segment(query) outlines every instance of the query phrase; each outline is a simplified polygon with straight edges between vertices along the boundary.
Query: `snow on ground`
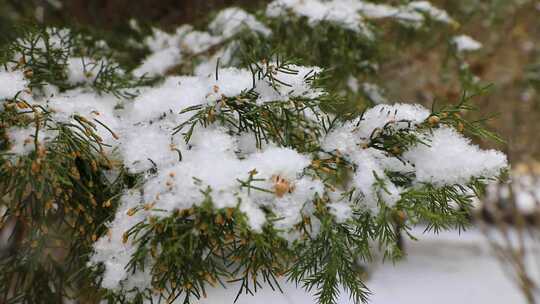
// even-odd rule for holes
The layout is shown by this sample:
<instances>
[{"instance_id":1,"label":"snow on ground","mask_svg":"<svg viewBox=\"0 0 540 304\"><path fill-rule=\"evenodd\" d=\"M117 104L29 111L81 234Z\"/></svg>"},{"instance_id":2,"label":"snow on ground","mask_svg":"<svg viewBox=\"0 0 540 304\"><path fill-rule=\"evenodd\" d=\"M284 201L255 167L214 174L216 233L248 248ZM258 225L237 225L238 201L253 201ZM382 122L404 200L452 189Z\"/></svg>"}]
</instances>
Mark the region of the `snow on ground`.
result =
<instances>
[{"instance_id":1,"label":"snow on ground","mask_svg":"<svg viewBox=\"0 0 540 304\"><path fill-rule=\"evenodd\" d=\"M375 266L373 274L367 283L373 293L370 299L370 304L447 304L468 303L481 304L485 303L494 304L516 304L525 302L518 290L505 275L499 263L492 255L484 236L477 230L472 230L460 233L454 232L441 232L438 236L431 233L422 234L422 230L417 230L415 234L420 240L415 242L409 241L407 245L408 256L398 264L387 263ZM241 295L236 304L268 304L281 303L308 304L317 303L310 295L300 289L295 288L294 284L282 282L284 293L274 292L268 287L257 292L255 296ZM209 290L207 298L202 300L200 304L233 304L237 289L232 288L226 289L217 288ZM351 303L346 294L342 294L339 303L345 304Z\"/></svg>"},{"instance_id":2,"label":"snow on ground","mask_svg":"<svg viewBox=\"0 0 540 304\"><path fill-rule=\"evenodd\" d=\"M456 232L445 232L438 235L428 234L422 236L418 242L408 244L408 258L397 265L386 264L375 270L372 279L368 284L373 289L372 304L425 304L486 303L495 304L524 303L523 299L515 286L505 275L501 266L492 253L484 237L480 232L472 230L460 234Z\"/></svg>"}]
</instances>

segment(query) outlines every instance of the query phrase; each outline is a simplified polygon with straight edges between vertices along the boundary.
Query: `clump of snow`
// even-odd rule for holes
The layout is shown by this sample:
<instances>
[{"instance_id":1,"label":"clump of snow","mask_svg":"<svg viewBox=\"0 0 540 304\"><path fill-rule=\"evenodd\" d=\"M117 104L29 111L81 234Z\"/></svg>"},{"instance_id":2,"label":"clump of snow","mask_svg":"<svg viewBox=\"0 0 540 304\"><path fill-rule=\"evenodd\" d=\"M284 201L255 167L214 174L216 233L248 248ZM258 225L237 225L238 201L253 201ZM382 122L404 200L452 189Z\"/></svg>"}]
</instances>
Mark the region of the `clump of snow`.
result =
<instances>
[{"instance_id":1,"label":"clump of snow","mask_svg":"<svg viewBox=\"0 0 540 304\"><path fill-rule=\"evenodd\" d=\"M252 74L244 69L227 68L219 70L218 75L219 79L217 81L214 75L200 76L176 76L168 77L162 84L144 91L128 107L130 108L128 117L135 121L148 121L155 119L164 114L172 112L176 113L190 106L199 105L219 100L224 96L232 97L238 95L243 91L248 90L252 87Z\"/></svg>"},{"instance_id":2,"label":"clump of snow","mask_svg":"<svg viewBox=\"0 0 540 304\"><path fill-rule=\"evenodd\" d=\"M389 123L395 123L391 126L397 129L407 127L411 124L417 124L426 120L430 116L430 111L421 105L401 104L387 105L381 104L383 105L376 105L365 112L355 132L361 139L368 139L376 129L381 129Z\"/></svg>"},{"instance_id":3,"label":"clump of snow","mask_svg":"<svg viewBox=\"0 0 540 304\"><path fill-rule=\"evenodd\" d=\"M356 171L352 178L352 186L359 192L362 202L368 210L378 211L380 203L388 206L392 206L400 199L400 195L401 190L390 181L388 179L385 174L383 165L375 156L377 152L372 149L364 149L354 154L349 155L356 166Z\"/></svg>"},{"instance_id":4,"label":"clump of snow","mask_svg":"<svg viewBox=\"0 0 540 304\"><path fill-rule=\"evenodd\" d=\"M287 66L289 71L284 71L277 68L272 64L267 68L272 70L273 77L280 81L274 82L265 79L258 81L255 91L260 94L259 98L260 102L265 102L277 100L281 100L286 101L293 97L317 98L323 94L322 90L312 87L310 81L309 83L308 78L318 75L321 71L321 69L317 67L307 67L292 65Z\"/></svg>"},{"instance_id":5,"label":"clump of snow","mask_svg":"<svg viewBox=\"0 0 540 304\"><path fill-rule=\"evenodd\" d=\"M273 18L282 17L286 17L290 13L306 18L311 25L315 25L323 21L330 22L340 25L344 28L360 33L372 40L373 35L366 23L366 19L392 18L404 23L419 26L426 20L425 16L434 20L445 23L456 23L444 10L437 8L427 1L413 1L406 5L398 6L379 4L358 0L330 0L326 1L318 0L274 0L267 6L266 15Z\"/></svg>"},{"instance_id":6,"label":"clump of snow","mask_svg":"<svg viewBox=\"0 0 540 304\"><path fill-rule=\"evenodd\" d=\"M347 80L347 87L353 92L357 92L359 89L359 84L358 79L351 75L350 75Z\"/></svg>"},{"instance_id":7,"label":"clump of snow","mask_svg":"<svg viewBox=\"0 0 540 304\"><path fill-rule=\"evenodd\" d=\"M152 31L152 35L145 38L144 43L152 52L157 52L166 49L179 46L182 38L184 36L188 33L193 31L193 27L189 25L184 25L177 28L174 34L170 34L159 29L153 28Z\"/></svg>"},{"instance_id":8,"label":"clump of snow","mask_svg":"<svg viewBox=\"0 0 540 304\"><path fill-rule=\"evenodd\" d=\"M140 194L134 190L129 190L121 197L121 204L118 209L116 217L109 225L108 233L98 239L94 245L94 253L90 259L90 264L103 263L105 266L105 272L103 278L102 287L109 289L117 290L121 288L121 283L126 279L128 274L126 268L136 248L129 240L125 240L124 233L136 224L144 220L147 212L143 209L133 214L129 211L137 207L140 202ZM133 281L133 276L130 275L130 279L126 282L139 283L139 287L146 287L145 285L150 284L151 280L139 280ZM140 270L136 273L140 276Z\"/></svg>"},{"instance_id":9,"label":"clump of snow","mask_svg":"<svg viewBox=\"0 0 540 304\"><path fill-rule=\"evenodd\" d=\"M229 41L230 38L242 31L249 30L255 33L265 36L271 35L271 30L269 29L252 15L241 9L232 7L221 11L209 25L207 31L195 31L191 25L183 25L177 28L175 32L171 34L165 32L158 29L153 29L153 34L145 39L144 44L150 49L151 53L133 73L137 76L160 76L176 65L181 64L184 57L202 56L203 58L207 57L206 52L215 48L216 54L214 60L210 63L204 60L200 65L204 65L204 72L215 69L217 58L221 57L222 62L229 62L228 58L223 53L231 52L235 45L234 41ZM202 75L204 73L199 71L197 74Z\"/></svg>"},{"instance_id":10,"label":"clump of snow","mask_svg":"<svg viewBox=\"0 0 540 304\"><path fill-rule=\"evenodd\" d=\"M173 162L175 158L178 159L178 155L173 150L170 130L164 129L157 124L150 125L146 124L140 124L129 128L129 132L125 132L120 139L120 151L124 164L129 171L133 173L137 173L146 171L152 168L154 164L161 164Z\"/></svg>"},{"instance_id":11,"label":"clump of snow","mask_svg":"<svg viewBox=\"0 0 540 304\"><path fill-rule=\"evenodd\" d=\"M133 71L133 75L140 77L145 76L143 75L149 76L164 75L167 71L169 69L181 61L182 57L180 50L176 47L172 47L157 51L146 57L143 63Z\"/></svg>"},{"instance_id":12,"label":"clump of snow","mask_svg":"<svg viewBox=\"0 0 540 304\"><path fill-rule=\"evenodd\" d=\"M153 29L153 35L146 38L144 44L150 49L151 54L147 56L141 65L134 70L134 75L139 76L145 75L150 76L161 76L169 69L181 63L183 58L186 54L190 54L202 52L215 45L221 42L221 38L217 36L213 36L206 32L195 31L191 25L184 25L177 28L174 34L170 34L158 29Z\"/></svg>"},{"instance_id":13,"label":"clump of snow","mask_svg":"<svg viewBox=\"0 0 540 304\"><path fill-rule=\"evenodd\" d=\"M285 84L275 83L265 78L256 81L253 88L253 74L246 69L224 68L218 70L217 80L215 74L200 76L175 76L167 78L160 86L146 90L129 106L131 109L129 117L139 121L143 120L148 121L171 111L176 113L190 106L212 103L221 100L223 96L232 97L239 95L243 92L253 89L259 95L258 102L263 103L273 101L287 101L293 97L317 98L324 92L320 89L311 87L306 77L315 76L321 71L316 67L303 67L291 65L287 68L296 72L294 73L275 70L273 77Z\"/></svg>"},{"instance_id":14,"label":"clump of snow","mask_svg":"<svg viewBox=\"0 0 540 304\"><path fill-rule=\"evenodd\" d=\"M362 85L362 89L363 91L372 102L376 104L384 104L388 103L388 101L384 95L384 93L382 89L377 85L372 83L363 83Z\"/></svg>"},{"instance_id":15,"label":"clump of snow","mask_svg":"<svg viewBox=\"0 0 540 304\"><path fill-rule=\"evenodd\" d=\"M97 72L97 64L92 62L92 60L88 58L76 57L72 57L67 60L67 74L69 83L73 85L80 83L85 83L92 82L95 78L95 72Z\"/></svg>"},{"instance_id":16,"label":"clump of snow","mask_svg":"<svg viewBox=\"0 0 540 304\"><path fill-rule=\"evenodd\" d=\"M321 71L315 67L289 66L287 72L274 70L273 77L288 85L272 86L270 79L262 78L255 81L251 72L245 69L223 68L218 70L218 75L192 76L171 76L155 87L143 89L139 96L119 110L113 108L109 109L116 121L119 136L117 153L131 173L143 173L151 169L156 170L154 174L146 176L141 186L143 196L130 198L130 207L150 203L156 211L149 210L145 215L162 217L170 215L172 211L198 206L205 200L205 194L200 190L211 189L209 195L216 208L237 207L246 214L247 221L253 231L261 231L270 216L274 218L272 222L281 232L283 237L291 241L299 237L292 229L302 218L303 214L310 216L314 209L311 205L315 196L323 194L325 190L321 181L308 176L305 172L312 162L311 158L292 149L267 145L260 149L255 148L254 138L249 134L233 135L225 128L217 126L200 127L192 134L188 146L180 135L172 136L174 127L188 119L191 114L178 114L181 110L194 105L214 106L218 112L223 96L233 97L250 90L258 94L257 103L274 102L288 103L292 97L316 98L323 94L322 90L311 87L309 79ZM93 261L109 261L106 288L121 288L122 284L135 284L131 278L126 279L124 257L132 252L124 244L107 247L108 241L100 240L95 247L97 253ZM115 220L111 225L113 232L112 242L120 242L119 235L131 222L124 219L129 216L119 211ZM253 189L244 183L251 175L255 178L250 185L264 191ZM269 216L263 209L273 210ZM274 67L272 62L267 67Z\"/></svg>"},{"instance_id":17,"label":"clump of snow","mask_svg":"<svg viewBox=\"0 0 540 304\"><path fill-rule=\"evenodd\" d=\"M366 111L358 123L348 122L328 133L320 146L326 151L338 151L355 165L355 172L352 178L351 185L358 193L362 202L371 210L377 210L380 203L392 205L399 201L403 189L393 184L386 176L386 171L401 172L413 172L417 183L427 183L437 186L461 184L466 184L474 177L495 178L507 165L506 157L502 153L492 150L482 151L461 134L449 127L440 127L421 135L422 143L418 143L408 149L401 157L403 161L399 161L394 157L374 148L368 146L371 136L380 132L384 127L395 129L408 128L413 130L430 116L430 111L420 105L395 104L397 105L378 105Z\"/></svg>"},{"instance_id":18,"label":"clump of snow","mask_svg":"<svg viewBox=\"0 0 540 304\"><path fill-rule=\"evenodd\" d=\"M408 7L426 14L431 18L438 21L446 23L454 23L455 21L449 16L447 12L434 6L428 1L412 1L406 6Z\"/></svg>"},{"instance_id":19,"label":"clump of snow","mask_svg":"<svg viewBox=\"0 0 540 304\"><path fill-rule=\"evenodd\" d=\"M328 205L330 213L334 215L336 219L336 222L341 223L343 223L352 218L353 210L348 202L340 201L336 202L335 202Z\"/></svg>"},{"instance_id":20,"label":"clump of snow","mask_svg":"<svg viewBox=\"0 0 540 304\"><path fill-rule=\"evenodd\" d=\"M22 71L15 71L11 72L5 71L0 71L0 100L4 99L13 98L19 92L24 90L28 84Z\"/></svg>"},{"instance_id":21,"label":"clump of snow","mask_svg":"<svg viewBox=\"0 0 540 304\"><path fill-rule=\"evenodd\" d=\"M95 93L85 92L85 89L74 89L54 96L47 100L45 106L52 111L52 117L56 122L73 123L74 121L73 115L78 115L84 117L96 125L96 134L102 139L104 144L113 145L116 141L116 134L113 135L109 130L94 120L95 119L107 126L109 129L116 130L120 129L120 122L115 113L115 108L117 101L113 96L107 95L99 95Z\"/></svg>"},{"instance_id":22,"label":"clump of snow","mask_svg":"<svg viewBox=\"0 0 540 304\"><path fill-rule=\"evenodd\" d=\"M209 25L209 30L215 35L221 36L226 39L230 38L245 29L248 29L260 33L265 36L269 36L271 34L271 30L257 20L256 20L254 16L237 7L231 7L221 11Z\"/></svg>"},{"instance_id":23,"label":"clump of snow","mask_svg":"<svg viewBox=\"0 0 540 304\"><path fill-rule=\"evenodd\" d=\"M35 150L36 132L35 128L32 124L26 128L20 127L11 127L6 130L7 136L9 140L9 147L8 152L17 155L25 155ZM42 131L37 133L37 141L39 145L43 145L55 138L55 132L46 130Z\"/></svg>"},{"instance_id":24,"label":"clump of snow","mask_svg":"<svg viewBox=\"0 0 540 304\"><path fill-rule=\"evenodd\" d=\"M195 54L203 52L216 45L222 42L224 38L220 36L214 36L207 32L193 31L186 34L181 41L180 44L182 50L188 53Z\"/></svg>"},{"instance_id":25,"label":"clump of snow","mask_svg":"<svg viewBox=\"0 0 540 304\"><path fill-rule=\"evenodd\" d=\"M417 181L439 185L465 184L469 181L471 177L483 177L492 178L498 176L501 170L508 166L506 157L503 153L493 150L482 151L476 146L471 144L470 140L464 137L455 130L447 127L443 127L434 130L432 134L426 135L427 146L420 144L404 153L403 157L415 165Z\"/></svg>"},{"instance_id":26,"label":"clump of snow","mask_svg":"<svg viewBox=\"0 0 540 304\"><path fill-rule=\"evenodd\" d=\"M357 11L359 3L355 3L351 1L342 1L336 0L330 1L308 0L276 0L267 5L266 16L274 18L282 17L291 12L302 17L306 17L311 25L315 25L323 21L327 21L342 25L345 28L363 34L367 37L372 38L372 33L367 27L361 15Z\"/></svg>"},{"instance_id":27,"label":"clump of snow","mask_svg":"<svg viewBox=\"0 0 540 304\"><path fill-rule=\"evenodd\" d=\"M465 35L460 35L458 36L457 36L452 39L452 43L456 48L458 52L473 51L474 51L478 50L482 48L482 44L469 36Z\"/></svg>"}]
</instances>

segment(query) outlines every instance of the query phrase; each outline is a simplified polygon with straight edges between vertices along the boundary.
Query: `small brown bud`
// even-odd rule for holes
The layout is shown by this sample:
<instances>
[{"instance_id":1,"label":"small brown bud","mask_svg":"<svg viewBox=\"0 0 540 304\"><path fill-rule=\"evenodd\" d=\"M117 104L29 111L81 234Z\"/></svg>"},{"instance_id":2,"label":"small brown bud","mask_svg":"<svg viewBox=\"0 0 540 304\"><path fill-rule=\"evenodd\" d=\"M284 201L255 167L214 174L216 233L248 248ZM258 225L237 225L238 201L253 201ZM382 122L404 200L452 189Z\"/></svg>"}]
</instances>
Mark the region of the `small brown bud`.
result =
<instances>
[{"instance_id":1,"label":"small brown bud","mask_svg":"<svg viewBox=\"0 0 540 304\"><path fill-rule=\"evenodd\" d=\"M97 164L95 160L93 160L90 162L91 168L91 170L94 172L98 171L97 170Z\"/></svg>"},{"instance_id":2,"label":"small brown bud","mask_svg":"<svg viewBox=\"0 0 540 304\"><path fill-rule=\"evenodd\" d=\"M17 102L16 105L19 109L27 109L28 107L27 103L25 102Z\"/></svg>"},{"instance_id":3,"label":"small brown bud","mask_svg":"<svg viewBox=\"0 0 540 304\"><path fill-rule=\"evenodd\" d=\"M33 71L34 70L28 69L24 71L24 76L27 78L32 78L34 74Z\"/></svg>"},{"instance_id":4,"label":"small brown bud","mask_svg":"<svg viewBox=\"0 0 540 304\"><path fill-rule=\"evenodd\" d=\"M220 214L218 214L215 218L214 222L218 225L224 225L225 221L222 215Z\"/></svg>"},{"instance_id":5,"label":"small brown bud","mask_svg":"<svg viewBox=\"0 0 540 304\"><path fill-rule=\"evenodd\" d=\"M131 208L127 211L127 215L129 216L133 216L137 211L135 208Z\"/></svg>"},{"instance_id":6,"label":"small brown bud","mask_svg":"<svg viewBox=\"0 0 540 304\"><path fill-rule=\"evenodd\" d=\"M428 122L431 126L435 126L439 124L440 120L439 116L433 115L428 118Z\"/></svg>"},{"instance_id":7,"label":"small brown bud","mask_svg":"<svg viewBox=\"0 0 540 304\"><path fill-rule=\"evenodd\" d=\"M76 178L74 179L78 180L80 179L80 175L78 169L76 167L72 167L70 170L70 172L73 178Z\"/></svg>"},{"instance_id":8,"label":"small brown bud","mask_svg":"<svg viewBox=\"0 0 540 304\"><path fill-rule=\"evenodd\" d=\"M465 128L464 124L461 122L460 121L457 125L457 128L458 132L462 133L463 131L464 133Z\"/></svg>"},{"instance_id":9,"label":"small brown bud","mask_svg":"<svg viewBox=\"0 0 540 304\"><path fill-rule=\"evenodd\" d=\"M294 189L290 182L283 178L279 176L274 176L272 179L274 183L274 191L277 197L282 197L287 193L291 193Z\"/></svg>"},{"instance_id":10,"label":"small brown bud","mask_svg":"<svg viewBox=\"0 0 540 304\"><path fill-rule=\"evenodd\" d=\"M226 211L226 215L227 219L230 219L228 220L232 219L232 218L234 214L235 209L233 208L227 208Z\"/></svg>"},{"instance_id":11,"label":"small brown bud","mask_svg":"<svg viewBox=\"0 0 540 304\"><path fill-rule=\"evenodd\" d=\"M41 168L40 162L38 160L34 160L31 165L31 170L33 174L38 174Z\"/></svg>"},{"instance_id":12,"label":"small brown bud","mask_svg":"<svg viewBox=\"0 0 540 304\"><path fill-rule=\"evenodd\" d=\"M155 204L155 202L151 203L148 203L144 205L144 209L147 211L153 208Z\"/></svg>"}]
</instances>

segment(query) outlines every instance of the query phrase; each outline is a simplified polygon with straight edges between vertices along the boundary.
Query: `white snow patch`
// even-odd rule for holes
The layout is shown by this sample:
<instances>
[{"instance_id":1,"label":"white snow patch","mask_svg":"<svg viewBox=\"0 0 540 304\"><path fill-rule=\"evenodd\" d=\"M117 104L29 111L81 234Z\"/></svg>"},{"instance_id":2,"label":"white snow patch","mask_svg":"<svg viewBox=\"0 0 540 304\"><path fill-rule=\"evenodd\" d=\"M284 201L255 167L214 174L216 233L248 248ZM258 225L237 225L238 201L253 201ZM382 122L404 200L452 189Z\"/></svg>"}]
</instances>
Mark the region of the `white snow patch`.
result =
<instances>
[{"instance_id":1,"label":"white snow patch","mask_svg":"<svg viewBox=\"0 0 540 304\"><path fill-rule=\"evenodd\" d=\"M474 51L478 50L482 48L482 44L471 37L466 35L458 35L460 36L453 37L452 40L452 44L454 44L458 52L473 51Z\"/></svg>"},{"instance_id":2,"label":"white snow patch","mask_svg":"<svg viewBox=\"0 0 540 304\"><path fill-rule=\"evenodd\" d=\"M6 71L0 71L0 100L2 99L13 98L19 92L25 89L28 84L22 71L14 71L10 72Z\"/></svg>"},{"instance_id":3,"label":"white snow patch","mask_svg":"<svg viewBox=\"0 0 540 304\"><path fill-rule=\"evenodd\" d=\"M508 166L506 157L503 153L493 150L488 150L482 151L475 145L471 144L470 140L464 137L455 130L447 127L443 127L434 130L432 135L427 135L426 138L428 145L419 144L403 154L403 158L415 165L417 181L439 185L465 184L469 181L471 177L483 177L492 178L498 176L503 168Z\"/></svg>"}]
</instances>

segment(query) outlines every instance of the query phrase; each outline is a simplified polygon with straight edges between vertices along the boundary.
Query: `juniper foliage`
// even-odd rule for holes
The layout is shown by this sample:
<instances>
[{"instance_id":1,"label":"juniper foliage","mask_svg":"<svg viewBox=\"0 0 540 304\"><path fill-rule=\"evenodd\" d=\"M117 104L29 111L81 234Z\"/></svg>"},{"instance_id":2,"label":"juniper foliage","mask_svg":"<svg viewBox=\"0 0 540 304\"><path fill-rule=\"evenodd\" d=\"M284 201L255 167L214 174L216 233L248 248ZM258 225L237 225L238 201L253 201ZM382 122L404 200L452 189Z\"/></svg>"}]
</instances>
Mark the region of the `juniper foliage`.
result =
<instances>
[{"instance_id":1,"label":"juniper foliage","mask_svg":"<svg viewBox=\"0 0 540 304\"><path fill-rule=\"evenodd\" d=\"M325 150L322 142L326 136L346 125L363 123L368 102L358 103L354 92L343 93L349 75L374 76L373 62L379 60L384 43L368 39L327 21L312 27L303 17L285 21L258 16L272 31L269 37L245 30L200 53L191 54L177 69L184 70L206 60L223 46L236 43L231 62L216 62L214 77L218 80L223 66L240 66L250 71L254 85L233 96L221 96L216 102L190 106L176 113L164 113L158 121L169 115L188 115L187 119L176 125L170 136L181 137L188 148L194 135L205 129L217 126L231 136L254 135L256 149L270 144L293 149L310 157L311 163L303 170L302 175L322 182L325 190L315 193L305 205L313 208L290 228L279 228L277 224L282 218L269 206L261 206L267 221L259 231L253 228L240 200L233 206L219 208L213 197L214 190L202 180L192 179L204 199L189 208L178 208L171 212L157 208L153 202L145 202L127 211L129 218L145 212L152 212L123 233L122 242L135 247L124 270L129 274L150 273L148 287L133 286L109 291L101 287L107 263L89 264L97 239L107 238L112 219L125 215L116 213L127 191L144 194L144 182L160 173L157 165L143 172L133 173L115 155L117 149L97 134L98 128L106 128L114 140L117 132L98 119L74 113L69 121L59 120L45 105L27 101L28 96L40 96L47 100L51 84L61 93L79 90L116 98L120 107L127 107L139 93L160 80L160 75L150 83L146 77L138 78L115 63L114 51L100 46L98 40L62 30L27 29L9 45L1 62L7 72L22 72L28 84L26 91L4 99L0 113L0 189L1 225L11 233L0 264L0 297L4 303L60 303L74 298L81 301L115 303L192 302L206 296L209 288L238 282L238 297L268 287L279 291L282 277L315 294L320 304L336 303L341 286L355 303L368 302L369 290L364 282L361 262L372 261L374 244L391 260L403 255L397 244L399 226L407 235L414 224L425 223L432 230L467 227L472 202L492 177L475 176L466 182L447 185L416 182L414 172L386 171L380 176L374 171L377 212L365 207L363 190L350 186L351 177L362 170L350 157L337 150ZM482 127L482 122L463 119L464 112L473 110L470 91L454 104L434 108L424 121L392 120L374 130L359 150L374 149L399 162L407 163L403 155L418 145L430 146L426 135L447 127L468 135L495 138ZM277 93L293 86L276 75L299 75L300 64L317 65L328 69L320 73L313 70L304 75L303 82L324 93L309 97L293 95L261 104L255 83L266 82ZM295 191L294 186L277 175L273 188L261 187L258 172L254 169L234 182L248 194L258 192L280 197ZM7 131L14 128L32 129L33 148L28 154L20 155L9 150L14 144ZM90 58L91 62L83 63L84 77L91 80L73 83L68 75L71 57ZM353 216L342 222L332 210L335 190L342 191L338 199L351 206ZM403 188L395 205L388 203L389 183ZM189 150L175 149L180 163ZM284 232L298 235L292 240L285 239Z\"/></svg>"}]
</instances>

